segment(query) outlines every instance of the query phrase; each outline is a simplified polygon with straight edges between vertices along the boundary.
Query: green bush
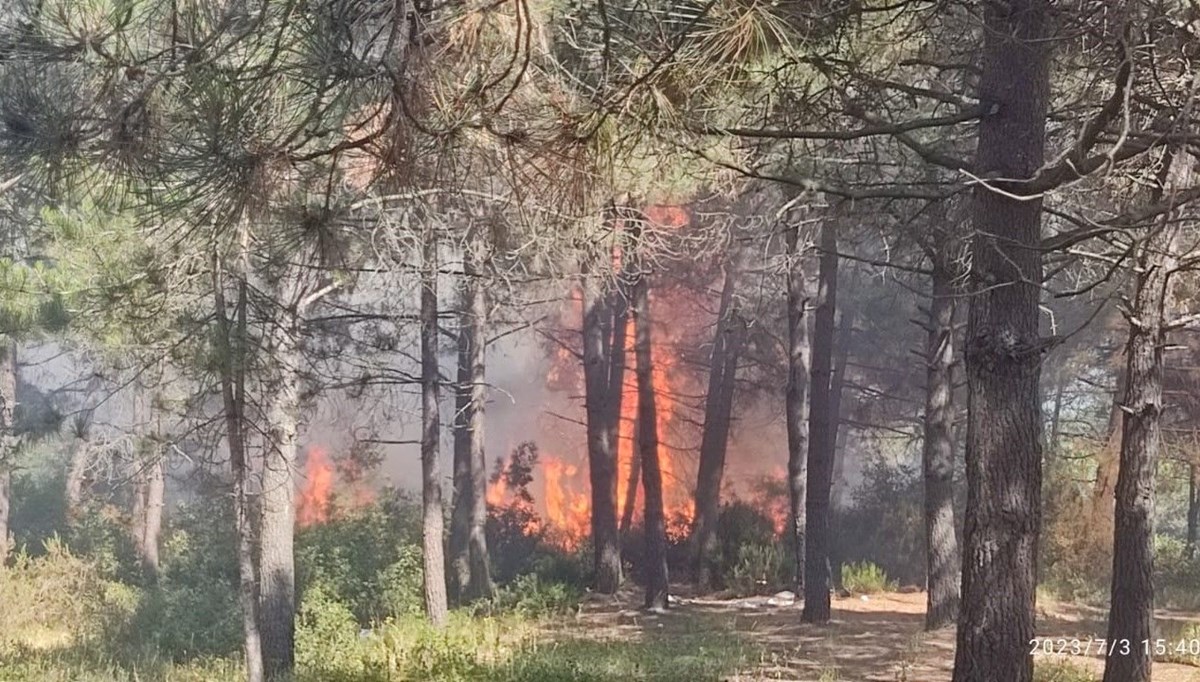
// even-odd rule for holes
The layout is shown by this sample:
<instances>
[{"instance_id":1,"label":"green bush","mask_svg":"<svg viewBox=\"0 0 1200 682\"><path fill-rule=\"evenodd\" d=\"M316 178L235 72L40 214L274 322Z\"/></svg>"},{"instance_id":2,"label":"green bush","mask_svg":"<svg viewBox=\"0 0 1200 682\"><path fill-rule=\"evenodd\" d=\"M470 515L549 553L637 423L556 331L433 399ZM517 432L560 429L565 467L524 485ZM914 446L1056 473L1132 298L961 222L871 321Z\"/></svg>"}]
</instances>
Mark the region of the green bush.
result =
<instances>
[{"instance_id":1,"label":"green bush","mask_svg":"<svg viewBox=\"0 0 1200 682\"><path fill-rule=\"evenodd\" d=\"M368 662L360 645L359 628L354 615L348 606L338 601L320 585L315 585L304 592L298 613L296 627L296 666L301 673L316 679L332 681L361 679L366 671Z\"/></svg>"},{"instance_id":2,"label":"green bush","mask_svg":"<svg viewBox=\"0 0 1200 682\"><path fill-rule=\"evenodd\" d=\"M1034 677L1034 682L1096 682L1096 677L1088 670L1068 661L1058 661L1042 659L1038 659L1035 664Z\"/></svg>"},{"instance_id":3,"label":"green bush","mask_svg":"<svg viewBox=\"0 0 1200 682\"><path fill-rule=\"evenodd\" d=\"M883 592L896 590L895 582L889 580L885 571L877 565L869 562L848 563L843 567L842 576L842 585L844 589L854 594L877 594Z\"/></svg>"},{"instance_id":4,"label":"green bush","mask_svg":"<svg viewBox=\"0 0 1200 682\"><path fill-rule=\"evenodd\" d=\"M378 587L381 601L380 608L387 616L421 615L424 608L423 581L423 565L421 548L415 545L406 545L400 549L398 559L380 572L374 581Z\"/></svg>"},{"instance_id":5,"label":"green bush","mask_svg":"<svg viewBox=\"0 0 1200 682\"><path fill-rule=\"evenodd\" d=\"M53 537L45 542L43 555L35 558L23 553L16 555L12 566L0 571L0 651L23 647L41 648L77 645L106 640L132 616L138 605L140 594L136 588L106 579L96 563L73 555L63 542Z\"/></svg>"},{"instance_id":6,"label":"green bush","mask_svg":"<svg viewBox=\"0 0 1200 682\"><path fill-rule=\"evenodd\" d=\"M783 554L778 544L747 544L738 547L737 561L729 572L728 579L728 586L743 595L754 594L764 594L772 592L782 585L782 581L785 571L785 563Z\"/></svg>"},{"instance_id":7,"label":"green bush","mask_svg":"<svg viewBox=\"0 0 1200 682\"><path fill-rule=\"evenodd\" d=\"M831 527L838 530L832 537L831 558L836 574L838 564L867 561L879 565L890 575L906 584L924 584L925 573L924 556L924 516L922 482L916 467L892 464L880 456L869 461L864 469L862 482L852 493L853 506L835 511Z\"/></svg>"},{"instance_id":8,"label":"green bush","mask_svg":"<svg viewBox=\"0 0 1200 682\"><path fill-rule=\"evenodd\" d=\"M543 581L537 574L526 574L519 577L509 584L498 589L496 596L489 602L480 605L476 610L492 613L513 613L528 617L537 617L570 613L578 607L582 592L579 587L564 583Z\"/></svg>"}]
</instances>

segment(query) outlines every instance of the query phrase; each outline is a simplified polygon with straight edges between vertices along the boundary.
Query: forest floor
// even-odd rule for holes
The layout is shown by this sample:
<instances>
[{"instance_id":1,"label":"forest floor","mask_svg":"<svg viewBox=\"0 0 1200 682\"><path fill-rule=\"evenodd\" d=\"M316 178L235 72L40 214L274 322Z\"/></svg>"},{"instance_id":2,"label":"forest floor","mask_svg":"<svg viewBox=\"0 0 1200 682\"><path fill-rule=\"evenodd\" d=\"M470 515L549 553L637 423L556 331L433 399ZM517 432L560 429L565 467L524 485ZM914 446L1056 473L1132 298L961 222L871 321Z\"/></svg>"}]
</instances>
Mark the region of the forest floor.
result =
<instances>
[{"instance_id":1,"label":"forest floor","mask_svg":"<svg viewBox=\"0 0 1200 682\"><path fill-rule=\"evenodd\" d=\"M803 682L846 680L857 682L949 682L953 665L954 631L951 627L932 633L923 632L925 593L885 593L864 597L833 598L833 622L822 627L800 623L801 603L772 607L762 599L681 598L667 613L659 615L638 611L640 594L629 592L612 599L591 598L584 603L570 632L615 643L634 641L660 645L676 638L687 638L701 631L725 640L724 647L740 641L746 645L742 669L726 678L731 681L780 680ZM1055 639L1055 649L1104 637L1104 610L1039 599L1039 637ZM1038 678L1064 681L1087 678L1061 674L1060 669L1092 672L1099 679L1104 662L1093 646L1093 655L1038 654L1035 661L1049 673ZM1153 677L1154 682L1200 682L1200 656L1167 655L1156 661ZM1179 638L1200 638L1199 613L1159 612L1159 629L1172 647Z\"/></svg>"}]
</instances>

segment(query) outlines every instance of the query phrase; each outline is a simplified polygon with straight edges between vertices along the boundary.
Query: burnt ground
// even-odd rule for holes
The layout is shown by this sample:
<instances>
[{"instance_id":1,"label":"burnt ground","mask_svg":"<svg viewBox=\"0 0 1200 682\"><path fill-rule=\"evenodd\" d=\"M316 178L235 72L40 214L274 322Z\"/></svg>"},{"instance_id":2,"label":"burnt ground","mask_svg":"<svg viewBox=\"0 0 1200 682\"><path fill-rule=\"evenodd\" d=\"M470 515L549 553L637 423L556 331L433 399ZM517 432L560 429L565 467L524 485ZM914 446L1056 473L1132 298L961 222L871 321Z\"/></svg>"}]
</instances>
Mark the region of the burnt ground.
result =
<instances>
[{"instance_id":1,"label":"burnt ground","mask_svg":"<svg viewBox=\"0 0 1200 682\"><path fill-rule=\"evenodd\" d=\"M612 640L667 639L702 630L745 641L755 652L743 671L726 678L730 680L790 680L796 682L847 680L858 682L949 682L951 675L954 645L953 627L932 633L923 632L924 593L887 593L866 597L833 598L833 622L822 627L800 623L801 605L769 606L761 599L727 599L683 596L662 616L639 611L640 594L630 591L613 598L592 598L586 601L569 629L588 638ZM1103 637L1105 612L1099 609L1039 599L1039 636L1071 640ZM1187 663L1156 661L1153 678L1155 682L1200 682L1200 656ZM1177 638L1187 625L1200 622L1200 613L1159 612L1161 636ZM1103 666L1103 657L1094 653L1090 656L1078 655L1039 654L1039 658L1068 659L1077 666L1091 668L1099 676ZM1188 637L1200 637L1197 629Z\"/></svg>"}]
</instances>

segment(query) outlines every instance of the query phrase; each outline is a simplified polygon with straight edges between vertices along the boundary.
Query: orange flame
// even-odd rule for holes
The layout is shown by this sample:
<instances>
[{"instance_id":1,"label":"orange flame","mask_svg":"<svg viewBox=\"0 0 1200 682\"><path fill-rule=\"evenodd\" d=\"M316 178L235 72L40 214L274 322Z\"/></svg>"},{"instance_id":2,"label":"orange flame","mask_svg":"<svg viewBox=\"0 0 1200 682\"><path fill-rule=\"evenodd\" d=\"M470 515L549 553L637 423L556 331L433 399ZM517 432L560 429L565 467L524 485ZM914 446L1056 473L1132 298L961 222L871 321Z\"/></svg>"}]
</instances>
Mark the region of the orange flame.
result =
<instances>
[{"instance_id":1,"label":"orange flame","mask_svg":"<svg viewBox=\"0 0 1200 682\"><path fill-rule=\"evenodd\" d=\"M334 468L323 447L311 447L308 451L305 466L305 482L297 498L296 521L302 527L328 522L330 513L330 501L334 480Z\"/></svg>"}]
</instances>

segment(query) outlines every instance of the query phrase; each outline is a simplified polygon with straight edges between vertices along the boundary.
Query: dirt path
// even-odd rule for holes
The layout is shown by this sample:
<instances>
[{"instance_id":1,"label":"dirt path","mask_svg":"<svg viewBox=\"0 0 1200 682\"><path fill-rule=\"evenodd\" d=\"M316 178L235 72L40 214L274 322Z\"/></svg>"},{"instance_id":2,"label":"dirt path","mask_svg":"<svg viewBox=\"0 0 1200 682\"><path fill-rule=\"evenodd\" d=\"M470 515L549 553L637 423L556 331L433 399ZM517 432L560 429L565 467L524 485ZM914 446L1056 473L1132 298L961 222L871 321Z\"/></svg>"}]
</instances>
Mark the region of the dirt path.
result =
<instances>
[{"instance_id":1,"label":"dirt path","mask_svg":"<svg viewBox=\"0 0 1200 682\"><path fill-rule=\"evenodd\" d=\"M800 605L768 606L750 600L684 599L668 613L661 616L641 613L631 608L639 599L631 594L617 601L594 601L585 604L577 621L592 637L637 638L652 632L658 637L676 632L693 632L699 627L713 627L745 639L766 652L752 670L730 679L735 681L770 680L813 682L825 679L859 682L949 682L953 663L954 635L952 627L935 633L923 633L924 593L887 593L866 598L834 598L834 621L825 627L800 624ZM1052 603L1039 606L1039 626L1042 637L1086 640L1104 636L1104 612L1074 605ZM1200 667L1158 661L1154 674L1154 682L1200 682ZM1185 624L1200 622L1200 614L1163 613L1159 618L1164 637L1175 636ZM1064 656L1045 654L1046 658L1068 658L1075 664L1102 672L1102 656Z\"/></svg>"}]
</instances>

